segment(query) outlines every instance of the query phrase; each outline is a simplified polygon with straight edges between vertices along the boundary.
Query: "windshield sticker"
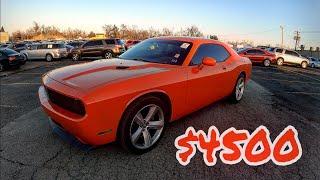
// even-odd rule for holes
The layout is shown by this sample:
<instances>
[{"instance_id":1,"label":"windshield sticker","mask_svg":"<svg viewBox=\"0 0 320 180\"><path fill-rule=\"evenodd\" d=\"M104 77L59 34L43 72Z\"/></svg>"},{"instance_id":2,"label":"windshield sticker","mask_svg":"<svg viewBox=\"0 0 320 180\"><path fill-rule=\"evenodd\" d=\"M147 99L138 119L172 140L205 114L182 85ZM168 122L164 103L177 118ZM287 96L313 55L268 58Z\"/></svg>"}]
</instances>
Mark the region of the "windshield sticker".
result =
<instances>
[{"instance_id":1,"label":"windshield sticker","mask_svg":"<svg viewBox=\"0 0 320 180\"><path fill-rule=\"evenodd\" d=\"M188 43L183 43L180 47L184 49L187 49L188 48L190 44Z\"/></svg>"},{"instance_id":2,"label":"windshield sticker","mask_svg":"<svg viewBox=\"0 0 320 180\"><path fill-rule=\"evenodd\" d=\"M180 54L175 54L174 58L175 57L177 60L180 56Z\"/></svg>"}]
</instances>

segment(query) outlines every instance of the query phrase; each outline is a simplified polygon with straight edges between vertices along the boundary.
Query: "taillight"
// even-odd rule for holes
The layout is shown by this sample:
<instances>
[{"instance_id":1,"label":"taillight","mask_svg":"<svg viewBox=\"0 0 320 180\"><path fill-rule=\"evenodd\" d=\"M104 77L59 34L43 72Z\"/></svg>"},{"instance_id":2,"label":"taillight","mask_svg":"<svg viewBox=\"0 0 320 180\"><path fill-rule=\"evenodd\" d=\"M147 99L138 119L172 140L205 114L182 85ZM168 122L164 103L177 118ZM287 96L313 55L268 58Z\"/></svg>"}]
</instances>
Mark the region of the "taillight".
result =
<instances>
[{"instance_id":1,"label":"taillight","mask_svg":"<svg viewBox=\"0 0 320 180\"><path fill-rule=\"evenodd\" d=\"M12 61L16 59L16 57L14 56L10 56L9 59L9 61Z\"/></svg>"}]
</instances>

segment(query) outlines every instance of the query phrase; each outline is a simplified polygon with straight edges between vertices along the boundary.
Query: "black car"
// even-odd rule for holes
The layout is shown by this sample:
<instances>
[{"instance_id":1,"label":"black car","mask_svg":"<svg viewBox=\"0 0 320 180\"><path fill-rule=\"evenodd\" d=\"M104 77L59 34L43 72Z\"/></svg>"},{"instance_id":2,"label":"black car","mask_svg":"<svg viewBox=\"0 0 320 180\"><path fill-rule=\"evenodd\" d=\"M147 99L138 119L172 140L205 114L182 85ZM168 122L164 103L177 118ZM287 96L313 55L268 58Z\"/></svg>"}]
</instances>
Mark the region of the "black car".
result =
<instances>
[{"instance_id":1,"label":"black car","mask_svg":"<svg viewBox=\"0 0 320 180\"><path fill-rule=\"evenodd\" d=\"M22 65L26 63L26 57L17 52L11 49L7 48L1 48L0 51L0 71L2 71L11 67L15 67L19 68Z\"/></svg>"},{"instance_id":2,"label":"black car","mask_svg":"<svg viewBox=\"0 0 320 180\"><path fill-rule=\"evenodd\" d=\"M72 59L75 61L79 60L83 57L102 57L106 59L109 59L117 56L122 54L122 53L126 51L125 48L123 41L120 39L99 39L95 40L91 40L84 43L84 44L77 48L72 49L71 53L72 55Z\"/></svg>"},{"instance_id":3,"label":"black car","mask_svg":"<svg viewBox=\"0 0 320 180\"><path fill-rule=\"evenodd\" d=\"M23 50L27 49L27 43L16 43L18 44L14 44L12 48L14 50L18 52L22 51Z\"/></svg>"}]
</instances>

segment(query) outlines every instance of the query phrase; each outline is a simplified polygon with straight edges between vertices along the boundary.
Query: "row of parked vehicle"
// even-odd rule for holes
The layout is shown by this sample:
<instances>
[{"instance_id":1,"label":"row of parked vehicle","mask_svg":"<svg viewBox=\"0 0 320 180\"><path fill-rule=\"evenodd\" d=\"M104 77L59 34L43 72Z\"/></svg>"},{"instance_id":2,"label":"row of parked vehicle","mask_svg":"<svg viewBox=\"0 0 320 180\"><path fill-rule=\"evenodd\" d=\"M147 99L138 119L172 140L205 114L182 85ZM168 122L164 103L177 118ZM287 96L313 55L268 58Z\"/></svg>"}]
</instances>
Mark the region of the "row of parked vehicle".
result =
<instances>
[{"instance_id":1,"label":"row of parked vehicle","mask_svg":"<svg viewBox=\"0 0 320 180\"><path fill-rule=\"evenodd\" d=\"M12 66L19 67L24 64L28 60L44 59L48 61L65 58L71 58L76 61L86 57L100 57L108 59L115 57L121 54L126 51L126 50L141 42L138 40L132 40L124 41L115 37L110 39L100 39L84 41L73 41L63 42L59 41L45 42L23 42L12 44L4 44L0 45L1 55L1 71L8 68ZM8 57L13 55L19 55L19 58L13 61L13 59ZM23 59L21 64L15 61L21 61L18 59Z\"/></svg>"},{"instance_id":2,"label":"row of parked vehicle","mask_svg":"<svg viewBox=\"0 0 320 180\"><path fill-rule=\"evenodd\" d=\"M271 65L272 64L276 64L280 66L285 65L283 64L297 65L303 67L301 68L306 68L309 66L313 68L319 68L320 66L320 59L317 59L313 57L309 57L309 58L305 57L298 53L298 52L282 48L272 47L264 49L260 48L247 48L241 49L237 51L239 55L249 58L253 63L257 63L261 64L266 67Z\"/></svg>"}]
</instances>

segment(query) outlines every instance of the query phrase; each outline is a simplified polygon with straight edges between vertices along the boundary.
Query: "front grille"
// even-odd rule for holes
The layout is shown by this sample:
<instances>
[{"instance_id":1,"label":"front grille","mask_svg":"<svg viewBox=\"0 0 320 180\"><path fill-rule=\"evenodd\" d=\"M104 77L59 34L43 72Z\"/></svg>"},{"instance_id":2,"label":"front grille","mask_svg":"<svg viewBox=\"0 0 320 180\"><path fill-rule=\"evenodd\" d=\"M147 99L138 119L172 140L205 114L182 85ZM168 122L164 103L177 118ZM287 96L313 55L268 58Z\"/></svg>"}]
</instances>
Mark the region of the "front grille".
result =
<instances>
[{"instance_id":1,"label":"front grille","mask_svg":"<svg viewBox=\"0 0 320 180\"><path fill-rule=\"evenodd\" d=\"M84 116L85 114L85 109L83 104L80 100L66 96L48 88L46 88L47 93L50 101L56 105L61 107L69 111L79 115Z\"/></svg>"}]
</instances>

